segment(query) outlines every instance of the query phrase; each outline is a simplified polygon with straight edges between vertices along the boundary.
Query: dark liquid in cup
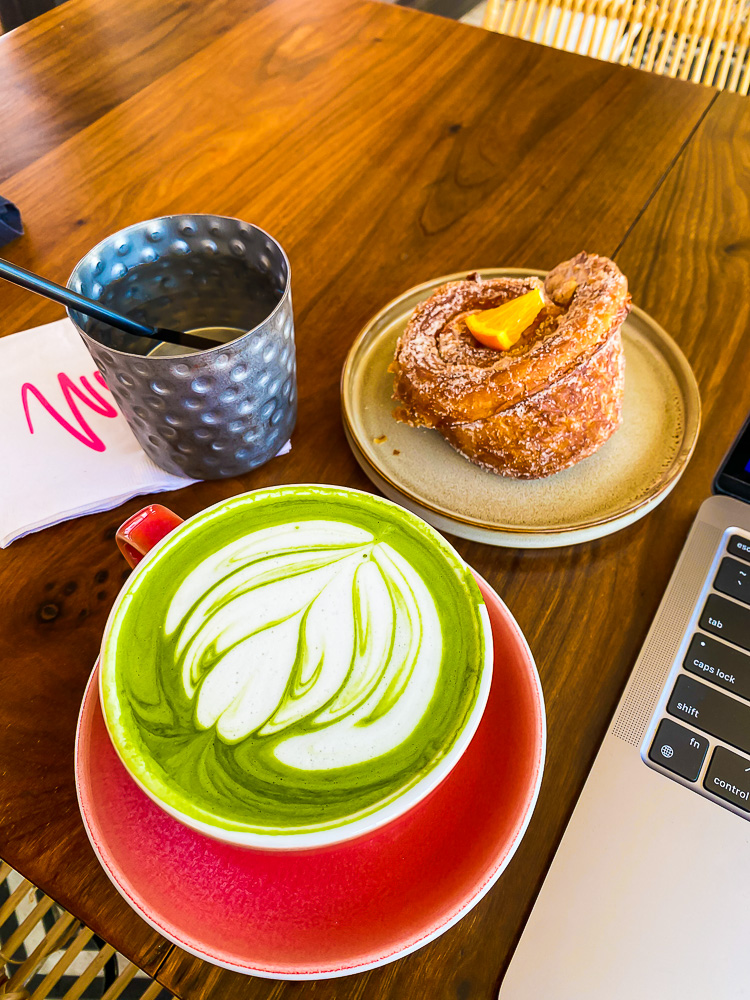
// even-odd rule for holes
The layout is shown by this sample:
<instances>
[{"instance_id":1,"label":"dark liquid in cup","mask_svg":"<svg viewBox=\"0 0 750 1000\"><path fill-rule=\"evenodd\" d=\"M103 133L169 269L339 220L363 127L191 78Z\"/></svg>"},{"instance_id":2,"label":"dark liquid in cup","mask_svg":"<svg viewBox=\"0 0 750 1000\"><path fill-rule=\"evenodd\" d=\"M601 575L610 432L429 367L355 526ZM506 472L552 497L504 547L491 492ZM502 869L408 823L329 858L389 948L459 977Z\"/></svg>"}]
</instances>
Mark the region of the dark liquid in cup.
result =
<instances>
[{"instance_id":1,"label":"dark liquid in cup","mask_svg":"<svg viewBox=\"0 0 750 1000\"><path fill-rule=\"evenodd\" d=\"M269 317L282 298L283 290L273 276L249 266L243 260L192 253L182 262L172 258L131 268L123 277L112 282L105 287L99 301L133 319L154 326L180 331L199 332L201 336L217 344L228 343L256 327ZM97 320L88 320L85 329L88 334L103 345L125 353L147 355L154 352L156 342L149 338L140 338L117 330ZM169 354L192 353L191 349L170 346Z\"/></svg>"}]
</instances>

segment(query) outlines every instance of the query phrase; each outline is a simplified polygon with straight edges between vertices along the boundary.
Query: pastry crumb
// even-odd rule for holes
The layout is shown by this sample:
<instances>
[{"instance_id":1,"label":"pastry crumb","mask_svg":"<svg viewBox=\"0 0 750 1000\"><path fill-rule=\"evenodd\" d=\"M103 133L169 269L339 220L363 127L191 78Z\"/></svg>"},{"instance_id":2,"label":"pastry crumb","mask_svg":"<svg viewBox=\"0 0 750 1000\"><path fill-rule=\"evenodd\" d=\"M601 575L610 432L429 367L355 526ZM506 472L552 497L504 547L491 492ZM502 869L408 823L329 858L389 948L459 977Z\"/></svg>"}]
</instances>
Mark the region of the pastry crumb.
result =
<instances>
[{"instance_id":1,"label":"pastry crumb","mask_svg":"<svg viewBox=\"0 0 750 1000\"><path fill-rule=\"evenodd\" d=\"M400 455L400 450L398 449L393 449L393 455L395 456Z\"/></svg>"},{"instance_id":2,"label":"pastry crumb","mask_svg":"<svg viewBox=\"0 0 750 1000\"><path fill-rule=\"evenodd\" d=\"M382 435L373 438L373 442L376 444L381 444L387 441L387 437L386 435Z\"/></svg>"}]
</instances>

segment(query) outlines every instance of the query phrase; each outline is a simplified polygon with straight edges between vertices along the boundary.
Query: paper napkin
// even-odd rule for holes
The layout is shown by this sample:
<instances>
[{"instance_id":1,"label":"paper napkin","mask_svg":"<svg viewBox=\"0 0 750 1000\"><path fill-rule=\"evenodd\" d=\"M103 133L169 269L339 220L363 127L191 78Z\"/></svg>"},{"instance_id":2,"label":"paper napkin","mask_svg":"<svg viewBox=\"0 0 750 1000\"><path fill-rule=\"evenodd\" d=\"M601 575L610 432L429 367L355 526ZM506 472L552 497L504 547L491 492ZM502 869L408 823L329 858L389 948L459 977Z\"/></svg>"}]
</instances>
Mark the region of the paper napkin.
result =
<instances>
[{"instance_id":1,"label":"paper napkin","mask_svg":"<svg viewBox=\"0 0 750 1000\"><path fill-rule=\"evenodd\" d=\"M181 489L196 481L168 473L157 467L141 448L69 318L51 324L0 338L0 470L0 547L4 547L23 535L77 516L114 508L135 495ZM290 450L287 443L280 453Z\"/></svg>"}]
</instances>

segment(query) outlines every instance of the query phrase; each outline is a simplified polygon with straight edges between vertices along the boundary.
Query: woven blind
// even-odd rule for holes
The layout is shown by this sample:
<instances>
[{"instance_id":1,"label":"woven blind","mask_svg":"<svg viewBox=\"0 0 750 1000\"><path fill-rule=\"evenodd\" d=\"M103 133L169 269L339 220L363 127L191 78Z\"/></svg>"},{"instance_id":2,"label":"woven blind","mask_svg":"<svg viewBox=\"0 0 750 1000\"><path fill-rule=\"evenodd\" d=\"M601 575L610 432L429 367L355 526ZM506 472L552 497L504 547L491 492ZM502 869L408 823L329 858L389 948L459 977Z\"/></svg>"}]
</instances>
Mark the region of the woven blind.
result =
<instances>
[{"instance_id":1,"label":"woven blind","mask_svg":"<svg viewBox=\"0 0 750 1000\"><path fill-rule=\"evenodd\" d=\"M750 0L571 0L489 0L483 24L486 28L554 47L732 91L747 94L750 83Z\"/></svg>"}]
</instances>

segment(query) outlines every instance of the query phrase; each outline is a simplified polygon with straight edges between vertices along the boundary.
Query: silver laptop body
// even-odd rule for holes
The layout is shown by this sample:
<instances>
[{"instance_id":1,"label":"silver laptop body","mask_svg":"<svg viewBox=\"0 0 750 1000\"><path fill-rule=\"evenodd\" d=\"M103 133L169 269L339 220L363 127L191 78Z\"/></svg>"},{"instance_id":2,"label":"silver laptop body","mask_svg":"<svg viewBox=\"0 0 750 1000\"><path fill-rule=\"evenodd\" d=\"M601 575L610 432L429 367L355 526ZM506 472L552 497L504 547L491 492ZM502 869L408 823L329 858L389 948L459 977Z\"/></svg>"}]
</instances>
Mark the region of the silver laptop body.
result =
<instances>
[{"instance_id":1,"label":"silver laptop body","mask_svg":"<svg viewBox=\"0 0 750 1000\"><path fill-rule=\"evenodd\" d=\"M727 496L713 496L702 504L635 666L501 986L499 1000L729 1000L750 996L750 753L750 506Z\"/></svg>"}]
</instances>

